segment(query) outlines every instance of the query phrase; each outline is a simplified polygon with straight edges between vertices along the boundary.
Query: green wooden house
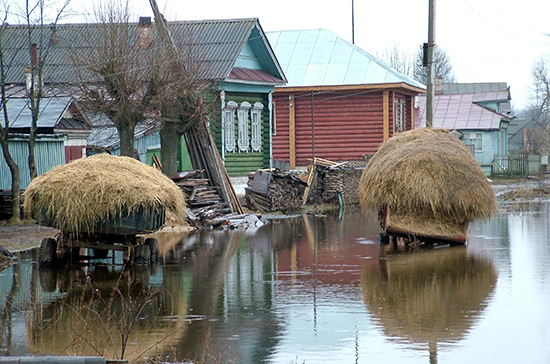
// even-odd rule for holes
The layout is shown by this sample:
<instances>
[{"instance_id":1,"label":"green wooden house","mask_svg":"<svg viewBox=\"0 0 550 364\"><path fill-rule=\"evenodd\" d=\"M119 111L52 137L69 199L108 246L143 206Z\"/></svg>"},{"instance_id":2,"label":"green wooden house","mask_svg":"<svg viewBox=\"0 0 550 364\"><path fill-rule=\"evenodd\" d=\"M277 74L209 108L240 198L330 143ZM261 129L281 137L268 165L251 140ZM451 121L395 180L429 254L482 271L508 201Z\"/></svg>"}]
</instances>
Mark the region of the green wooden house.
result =
<instances>
[{"instance_id":1,"label":"green wooden house","mask_svg":"<svg viewBox=\"0 0 550 364\"><path fill-rule=\"evenodd\" d=\"M173 39L183 57L191 57L198 67L198 74L215 85L219 107L210 118L210 126L215 141L229 174L233 176L244 175L259 168L271 167L272 153L271 140L272 110L271 103L274 86L286 84L286 79L257 17L245 19L189 21L175 21L168 24ZM81 52L81 57L93 57L95 45L89 39L103 37L99 24L58 24L54 27L45 27L42 32L33 31L33 37L43 36L35 40L40 52L44 46L48 48L48 57L44 65L44 82L47 87L55 89L62 84L64 90L76 80L73 60L75 51ZM27 34L25 26L9 26L6 30L6 53L15 55L7 76L6 83L25 84L24 70L31 62L27 52L17 52L19 45L23 43ZM156 39L156 28L149 17L141 17L138 22L129 24L134 30L132 36L136 46L145 50L153 46ZM143 160L153 143L158 146L158 140L145 133L148 137L147 141L136 141L135 146ZM108 146L116 155L116 144L110 137ZM180 167L186 166L184 154L180 160ZM96 81L89 75L92 84ZM181 147L180 152L186 149Z\"/></svg>"},{"instance_id":2,"label":"green wooden house","mask_svg":"<svg viewBox=\"0 0 550 364\"><path fill-rule=\"evenodd\" d=\"M175 43L186 42L192 36L193 48L204 68L204 77L216 82L220 102L219 114L211 116L211 130L229 176L241 176L258 169L271 167L272 159L272 132L273 120L272 97L275 86L284 85L287 81L265 34L256 18L251 19L218 20L172 23L170 27ZM179 163L185 165L185 157Z\"/></svg>"}]
</instances>

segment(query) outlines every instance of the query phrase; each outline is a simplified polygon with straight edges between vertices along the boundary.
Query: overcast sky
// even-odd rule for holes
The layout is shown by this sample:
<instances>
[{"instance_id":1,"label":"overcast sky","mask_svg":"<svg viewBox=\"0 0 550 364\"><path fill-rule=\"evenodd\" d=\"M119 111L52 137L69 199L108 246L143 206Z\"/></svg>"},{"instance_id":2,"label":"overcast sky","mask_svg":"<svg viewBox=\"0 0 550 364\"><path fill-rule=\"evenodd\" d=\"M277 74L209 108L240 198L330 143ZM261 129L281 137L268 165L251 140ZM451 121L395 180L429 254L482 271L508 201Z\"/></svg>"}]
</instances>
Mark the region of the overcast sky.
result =
<instances>
[{"instance_id":1,"label":"overcast sky","mask_svg":"<svg viewBox=\"0 0 550 364\"><path fill-rule=\"evenodd\" d=\"M436 0L436 26L435 43L446 51L450 58L458 82L507 82L511 88L512 102L517 109L526 105L531 82L530 71L533 61L542 55L550 55L550 0ZM168 20L192 20L258 17L264 31L325 28L331 30L341 37L352 42L352 0L280 0L270 1L248 0L195 0L191 1L173 0L157 0L157 4ZM373 55L382 53L394 43L413 53L422 43L427 41L428 27L428 0L396 0L390 1L354 0L355 26L355 44ZM152 16L148 0L130 0L137 16ZM73 0L72 9L84 13L81 3L89 6L92 1Z\"/></svg>"}]
</instances>

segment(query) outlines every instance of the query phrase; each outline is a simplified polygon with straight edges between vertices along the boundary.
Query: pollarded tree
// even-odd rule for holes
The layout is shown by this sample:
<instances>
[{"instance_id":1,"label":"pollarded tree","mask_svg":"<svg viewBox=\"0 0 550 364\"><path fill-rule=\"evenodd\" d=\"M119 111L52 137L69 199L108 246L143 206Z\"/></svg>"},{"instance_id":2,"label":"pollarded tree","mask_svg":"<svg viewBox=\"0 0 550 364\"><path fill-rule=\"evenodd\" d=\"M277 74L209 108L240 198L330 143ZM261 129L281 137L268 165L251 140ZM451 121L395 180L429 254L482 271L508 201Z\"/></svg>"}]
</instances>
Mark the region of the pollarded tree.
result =
<instances>
[{"instance_id":1,"label":"pollarded tree","mask_svg":"<svg viewBox=\"0 0 550 364\"><path fill-rule=\"evenodd\" d=\"M129 1L106 1L95 7L96 24L91 24L86 28L88 33L84 35L87 43L85 52L75 48L73 59L73 64L77 73L78 83L81 92L80 100L87 109L97 113L103 113L109 117L117 129L119 134L121 155L126 156L133 156L135 129L136 125L145 119L150 111L149 104L156 91L153 86L157 83L151 82L149 71L153 66L150 61L150 53L147 49L148 44L139 44L136 40L136 25L130 23L131 14Z\"/></svg>"}]
</instances>

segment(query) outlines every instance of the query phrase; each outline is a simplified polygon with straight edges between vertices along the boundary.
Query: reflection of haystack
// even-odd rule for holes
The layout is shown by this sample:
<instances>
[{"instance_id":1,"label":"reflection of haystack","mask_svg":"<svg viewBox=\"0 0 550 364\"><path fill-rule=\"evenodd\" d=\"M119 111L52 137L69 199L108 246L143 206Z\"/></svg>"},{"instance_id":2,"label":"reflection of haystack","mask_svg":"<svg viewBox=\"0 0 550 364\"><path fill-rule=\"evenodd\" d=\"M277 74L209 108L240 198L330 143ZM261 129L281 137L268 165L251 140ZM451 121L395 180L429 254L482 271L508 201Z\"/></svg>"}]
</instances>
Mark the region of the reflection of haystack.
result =
<instances>
[{"instance_id":1,"label":"reflection of haystack","mask_svg":"<svg viewBox=\"0 0 550 364\"><path fill-rule=\"evenodd\" d=\"M36 218L43 213L50 225L64 231L76 234L91 233L95 225L109 218L135 212L147 213L160 211L166 208L166 224L184 224L185 201L182 192L171 180L156 169L131 158L101 154L94 156L76 160L65 165L59 166L33 180L24 193L24 209L28 215Z\"/></svg>"},{"instance_id":2,"label":"reflection of haystack","mask_svg":"<svg viewBox=\"0 0 550 364\"><path fill-rule=\"evenodd\" d=\"M380 323L387 334L416 343L425 343L452 342L461 339L471 326L478 315L484 308L487 300L494 289L497 277L495 270L490 262L473 256L469 256L465 248L438 250L405 256L397 256L387 261L387 267L377 268L370 267L365 270L362 277L364 299L369 310Z\"/></svg>"},{"instance_id":3,"label":"reflection of haystack","mask_svg":"<svg viewBox=\"0 0 550 364\"><path fill-rule=\"evenodd\" d=\"M431 235L445 237L465 236L469 221L490 217L497 208L495 195L478 163L465 144L446 130L423 128L398 134L384 143L366 166L361 178L359 190L362 208L380 211L387 206L386 224L394 229L420 235Z\"/></svg>"}]
</instances>

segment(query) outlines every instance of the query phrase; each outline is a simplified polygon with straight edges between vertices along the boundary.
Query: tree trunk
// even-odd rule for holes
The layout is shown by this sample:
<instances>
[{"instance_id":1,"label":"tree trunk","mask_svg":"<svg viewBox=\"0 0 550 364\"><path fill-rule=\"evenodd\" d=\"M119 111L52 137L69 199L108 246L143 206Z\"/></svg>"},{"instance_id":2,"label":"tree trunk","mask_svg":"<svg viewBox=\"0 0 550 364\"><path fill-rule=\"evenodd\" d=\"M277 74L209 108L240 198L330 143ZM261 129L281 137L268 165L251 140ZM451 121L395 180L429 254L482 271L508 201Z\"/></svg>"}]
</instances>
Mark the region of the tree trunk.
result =
<instances>
[{"instance_id":1,"label":"tree trunk","mask_svg":"<svg viewBox=\"0 0 550 364\"><path fill-rule=\"evenodd\" d=\"M173 174L178 171L177 154L178 146L181 139L181 134L175 131L174 129L164 126L160 131L161 149L161 153L162 171L165 175L169 176Z\"/></svg>"},{"instance_id":2,"label":"tree trunk","mask_svg":"<svg viewBox=\"0 0 550 364\"><path fill-rule=\"evenodd\" d=\"M30 96L31 106L31 111L32 117L28 145L28 150L29 154L28 158L28 162L30 174L30 179L33 180L37 175L37 171L35 157L35 150L37 131L37 123L39 115L40 101L40 96L36 97Z\"/></svg>"},{"instance_id":3,"label":"tree trunk","mask_svg":"<svg viewBox=\"0 0 550 364\"><path fill-rule=\"evenodd\" d=\"M20 173L19 168L15 161L9 152L7 136L1 135L0 138L0 143L2 147L3 155L10 170L12 177L12 190L11 213L11 220L16 221L20 220Z\"/></svg>"},{"instance_id":4,"label":"tree trunk","mask_svg":"<svg viewBox=\"0 0 550 364\"><path fill-rule=\"evenodd\" d=\"M121 156L134 157L134 146L135 130L135 126L129 126L121 127L117 126L119 134L120 140L120 152Z\"/></svg>"}]
</instances>

